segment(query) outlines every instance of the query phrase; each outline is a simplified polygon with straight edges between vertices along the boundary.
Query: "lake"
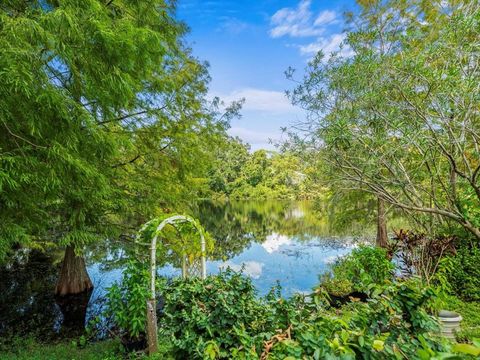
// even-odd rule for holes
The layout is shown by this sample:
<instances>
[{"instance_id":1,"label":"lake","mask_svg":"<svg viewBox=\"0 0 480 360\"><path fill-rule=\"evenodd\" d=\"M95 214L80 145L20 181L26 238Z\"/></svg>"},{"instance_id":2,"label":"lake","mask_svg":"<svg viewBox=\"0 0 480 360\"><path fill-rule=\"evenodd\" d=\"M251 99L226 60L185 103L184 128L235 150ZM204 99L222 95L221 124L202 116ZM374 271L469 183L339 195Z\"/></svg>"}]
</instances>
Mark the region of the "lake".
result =
<instances>
[{"instance_id":1,"label":"lake","mask_svg":"<svg viewBox=\"0 0 480 360\"><path fill-rule=\"evenodd\" d=\"M314 203L310 201L295 202L283 201L236 201L226 202L202 201L196 205L194 215L214 238L214 248L207 262L207 274L215 274L228 267L236 271L241 271L251 278L260 295L264 295L279 282L284 296L290 296L295 292L308 293L317 284L319 275L328 270L328 266L339 257L346 254L360 242L371 236L364 232L343 227L339 232L317 211ZM0 288L0 332L21 325L24 333L34 326L60 331L62 322L62 315L53 297L53 291L61 257L60 251L58 254L37 255L28 260L2 270L2 284ZM125 262L132 253L132 241L106 240L89 247L86 252L87 268L95 287L87 309L87 319L95 314L97 302L104 297L107 288L121 277ZM159 275L171 277L180 275L180 270L168 265L158 270ZM148 247L138 250L148 252Z\"/></svg>"}]
</instances>

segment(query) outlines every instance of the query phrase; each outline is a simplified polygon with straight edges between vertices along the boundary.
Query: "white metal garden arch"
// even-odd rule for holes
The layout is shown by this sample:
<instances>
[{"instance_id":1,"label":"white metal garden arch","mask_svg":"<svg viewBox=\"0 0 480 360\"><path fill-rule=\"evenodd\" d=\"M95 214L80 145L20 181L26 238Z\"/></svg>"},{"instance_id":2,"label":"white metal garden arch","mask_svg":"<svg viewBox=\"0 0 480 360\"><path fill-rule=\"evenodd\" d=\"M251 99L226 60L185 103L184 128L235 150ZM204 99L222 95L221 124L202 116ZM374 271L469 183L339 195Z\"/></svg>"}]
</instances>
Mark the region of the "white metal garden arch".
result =
<instances>
[{"instance_id":1,"label":"white metal garden arch","mask_svg":"<svg viewBox=\"0 0 480 360\"><path fill-rule=\"evenodd\" d=\"M157 330L156 303L155 281L156 283L156 252L158 236L165 226L170 225L174 226L178 223L191 223L198 233L200 237L201 245L201 253L200 276L202 279L206 279L206 247L205 238L202 227L190 216L180 215L173 215L163 220L156 229L155 235L151 241L150 248L150 298L147 302L147 336L149 353L154 353L158 351ZM188 277L188 270L186 264L186 254L182 254L182 277ZM149 225L150 222L143 226L141 232Z\"/></svg>"}]
</instances>

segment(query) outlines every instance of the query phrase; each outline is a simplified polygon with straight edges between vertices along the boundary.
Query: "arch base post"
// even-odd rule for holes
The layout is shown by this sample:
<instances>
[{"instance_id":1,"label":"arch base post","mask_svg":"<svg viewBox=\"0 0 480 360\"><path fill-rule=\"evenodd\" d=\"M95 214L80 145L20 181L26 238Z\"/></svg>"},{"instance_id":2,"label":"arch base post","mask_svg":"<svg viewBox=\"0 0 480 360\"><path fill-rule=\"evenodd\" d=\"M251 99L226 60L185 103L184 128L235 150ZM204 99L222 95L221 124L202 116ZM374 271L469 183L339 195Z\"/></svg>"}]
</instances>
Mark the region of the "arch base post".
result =
<instances>
[{"instance_id":1,"label":"arch base post","mask_svg":"<svg viewBox=\"0 0 480 360\"><path fill-rule=\"evenodd\" d=\"M156 303L155 299L148 299L147 302L147 330L148 352L150 354L155 354L158 350L157 324L156 307Z\"/></svg>"}]
</instances>

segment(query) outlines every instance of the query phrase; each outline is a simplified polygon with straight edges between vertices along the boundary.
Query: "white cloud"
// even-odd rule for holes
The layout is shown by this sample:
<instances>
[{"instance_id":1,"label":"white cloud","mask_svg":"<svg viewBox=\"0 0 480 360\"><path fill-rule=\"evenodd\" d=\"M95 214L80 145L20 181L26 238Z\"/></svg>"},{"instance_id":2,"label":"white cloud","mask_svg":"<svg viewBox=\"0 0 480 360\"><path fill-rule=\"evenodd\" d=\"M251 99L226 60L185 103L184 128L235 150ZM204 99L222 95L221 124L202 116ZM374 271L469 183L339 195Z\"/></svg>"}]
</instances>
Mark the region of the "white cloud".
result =
<instances>
[{"instance_id":1,"label":"white cloud","mask_svg":"<svg viewBox=\"0 0 480 360\"><path fill-rule=\"evenodd\" d=\"M315 17L311 9L312 0L301 0L296 8L284 8L277 11L271 18L272 27L270 30L270 35L275 38L286 36L295 37L316 37L316 40L302 45L293 45L299 48L302 55L313 56L321 49L327 58L333 52L339 51L341 56L347 57L352 55L351 49L347 46L340 46L345 42L346 35L338 32L338 24L342 24L338 15L334 10L323 10Z\"/></svg>"},{"instance_id":2,"label":"white cloud","mask_svg":"<svg viewBox=\"0 0 480 360\"><path fill-rule=\"evenodd\" d=\"M230 261L227 261L219 265L219 269L222 270L229 268L234 271L239 272L243 269L243 273L248 276L252 277L253 279L257 279L261 276L263 269L264 264L259 262L253 261L247 261L240 264L236 264Z\"/></svg>"},{"instance_id":3,"label":"white cloud","mask_svg":"<svg viewBox=\"0 0 480 360\"><path fill-rule=\"evenodd\" d=\"M237 136L251 145L251 150L255 151L259 149L275 150L275 143L281 140L282 136L281 127L287 125L287 123L305 117L304 111L298 107L294 107L284 93L280 91L269 90L253 88L243 88L226 93L216 92L210 93L209 97L218 97L227 105L233 101L237 101L244 98L245 102L241 109L242 119L238 120L232 122L232 126L227 132L232 136ZM261 131L257 130L260 126Z\"/></svg>"},{"instance_id":4,"label":"white cloud","mask_svg":"<svg viewBox=\"0 0 480 360\"><path fill-rule=\"evenodd\" d=\"M277 113L298 113L300 109L293 106L283 92L250 88L243 88L245 89L236 90L227 94L213 94L217 96L227 104L245 97L245 103L242 109L246 111L259 111Z\"/></svg>"},{"instance_id":5,"label":"white cloud","mask_svg":"<svg viewBox=\"0 0 480 360\"><path fill-rule=\"evenodd\" d=\"M337 17L336 11L326 10L322 12L318 15L318 16L314 23L314 26L322 26L336 22L338 22Z\"/></svg>"},{"instance_id":6,"label":"white cloud","mask_svg":"<svg viewBox=\"0 0 480 360\"><path fill-rule=\"evenodd\" d=\"M276 233L272 233L272 234L267 236L266 239L261 245L268 253L272 253L278 251L282 245L288 245L292 242L290 238L284 235L281 235Z\"/></svg>"},{"instance_id":7,"label":"white cloud","mask_svg":"<svg viewBox=\"0 0 480 360\"><path fill-rule=\"evenodd\" d=\"M314 20L314 16L310 8L311 4L311 0L302 0L296 8L283 8L277 11L271 18L272 29L270 31L270 35L274 38L278 38L283 36L298 37L305 37L318 36L325 32L325 25L326 25L338 22L337 15L334 11L328 10L322 11Z\"/></svg>"},{"instance_id":8,"label":"white cloud","mask_svg":"<svg viewBox=\"0 0 480 360\"><path fill-rule=\"evenodd\" d=\"M341 256L342 255L332 255L327 257L321 260L325 264L330 265L336 262Z\"/></svg>"},{"instance_id":9,"label":"white cloud","mask_svg":"<svg viewBox=\"0 0 480 360\"><path fill-rule=\"evenodd\" d=\"M341 46L347 36L344 34L333 34L327 37L319 37L316 41L306 45L300 46L300 50L303 55L313 55L322 50L325 56L327 57L333 52L340 51L340 55L344 57L352 56L352 50L347 46L343 46L341 49Z\"/></svg>"}]
</instances>

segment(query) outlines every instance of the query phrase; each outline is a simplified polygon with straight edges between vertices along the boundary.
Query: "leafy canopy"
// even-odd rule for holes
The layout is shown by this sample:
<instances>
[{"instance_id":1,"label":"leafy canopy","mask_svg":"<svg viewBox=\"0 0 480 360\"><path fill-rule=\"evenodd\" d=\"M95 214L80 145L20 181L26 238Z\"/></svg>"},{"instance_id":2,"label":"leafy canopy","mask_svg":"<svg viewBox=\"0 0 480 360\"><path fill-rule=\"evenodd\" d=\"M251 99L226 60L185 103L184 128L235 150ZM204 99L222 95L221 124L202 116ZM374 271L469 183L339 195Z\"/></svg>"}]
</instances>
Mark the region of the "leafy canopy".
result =
<instances>
[{"instance_id":1,"label":"leafy canopy","mask_svg":"<svg viewBox=\"0 0 480 360\"><path fill-rule=\"evenodd\" d=\"M205 65L192 57L181 39L187 27L175 19L175 6L169 1L34 0L30 1L8 0L0 5L0 149L0 258L15 243L45 245L50 241L61 240L63 244L81 245L99 236L128 231L125 227L157 212L159 207L181 202L183 196L190 197L196 192L196 178L202 177L211 156L211 145L223 137L230 118L240 107L234 104L220 117L218 98L209 104L205 98L209 77Z\"/></svg>"}]
</instances>

